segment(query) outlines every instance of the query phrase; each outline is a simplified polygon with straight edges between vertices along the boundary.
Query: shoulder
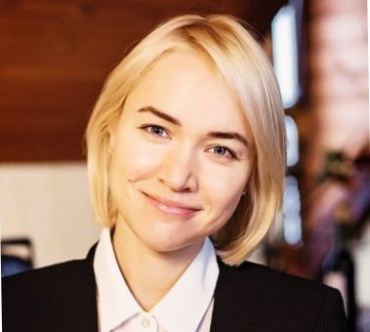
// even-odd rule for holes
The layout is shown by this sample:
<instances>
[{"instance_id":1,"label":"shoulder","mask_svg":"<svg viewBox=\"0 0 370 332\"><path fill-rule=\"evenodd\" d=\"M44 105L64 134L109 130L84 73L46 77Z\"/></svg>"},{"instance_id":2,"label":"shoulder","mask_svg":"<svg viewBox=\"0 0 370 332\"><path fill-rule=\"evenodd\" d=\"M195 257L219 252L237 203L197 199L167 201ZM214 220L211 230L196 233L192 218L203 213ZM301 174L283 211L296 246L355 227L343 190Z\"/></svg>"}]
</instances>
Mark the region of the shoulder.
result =
<instances>
[{"instance_id":1,"label":"shoulder","mask_svg":"<svg viewBox=\"0 0 370 332\"><path fill-rule=\"evenodd\" d=\"M333 289L318 282L291 275L286 273L274 270L266 266L250 262L246 262L238 267L232 267L219 263L222 286L222 288L231 286L232 285L246 286L250 285L259 286L263 286L263 290L267 292L274 290L274 293L283 292L286 296L287 292L295 294L304 292L313 293L331 292Z\"/></svg>"},{"instance_id":2,"label":"shoulder","mask_svg":"<svg viewBox=\"0 0 370 332\"><path fill-rule=\"evenodd\" d=\"M74 260L33 270L7 277L2 278L3 297L6 297L10 293L18 293L23 296L32 295L35 293L39 294L45 292L49 294L60 290L63 286L67 286L68 289L75 288L77 289L82 279L86 279L86 276L90 274L89 267L84 260Z\"/></svg>"},{"instance_id":3,"label":"shoulder","mask_svg":"<svg viewBox=\"0 0 370 332\"><path fill-rule=\"evenodd\" d=\"M95 287L95 280L93 268L93 262L96 244L89 250L87 257L82 259L68 261L36 269L4 278L2 278L2 295L9 303L16 296L21 296L25 298L29 295L32 299L36 293L40 297L43 293L50 294L59 293L61 297L73 293L78 293Z\"/></svg>"},{"instance_id":4,"label":"shoulder","mask_svg":"<svg viewBox=\"0 0 370 332\"><path fill-rule=\"evenodd\" d=\"M65 321L75 321L80 319L78 315L90 312L94 312L95 304L95 282L92 265L83 260L75 260L38 269L8 277L2 278L2 298L4 331L20 331L29 324L38 327L38 330L43 331L53 327L51 330L55 330L55 323L59 321L62 311Z\"/></svg>"},{"instance_id":5,"label":"shoulder","mask_svg":"<svg viewBox=\"0 0 370 332\"><path fill-rule=\"evenodd\" d=\"M216 288L215 299L225 306L229 306L233 312L228 314L246 316L242 312L237 313L238 308L243 308L244 312L250 312L249 322L253 321L254 325L259 326L260 330L268 331L279 326L277 330L292 331L301 330L306 331L343 331L345 319L342 300L338 291L315 281L309 280L273 270L265 266L249 262L244 263L238 267L229 267L219 261L220 273L219 281ZM269 317L268 321L263 317ZM334 325L329 327L325 324Z\"/></svg>"}]
</instances>

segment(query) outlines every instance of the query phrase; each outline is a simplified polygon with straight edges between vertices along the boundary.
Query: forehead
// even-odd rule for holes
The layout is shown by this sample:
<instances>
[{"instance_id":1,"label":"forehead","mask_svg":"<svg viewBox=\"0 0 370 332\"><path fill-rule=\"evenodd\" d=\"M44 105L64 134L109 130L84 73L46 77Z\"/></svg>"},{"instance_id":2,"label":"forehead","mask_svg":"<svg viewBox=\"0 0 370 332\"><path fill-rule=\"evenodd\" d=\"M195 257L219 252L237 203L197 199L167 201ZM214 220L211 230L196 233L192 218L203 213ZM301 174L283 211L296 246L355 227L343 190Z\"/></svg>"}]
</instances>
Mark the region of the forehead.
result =
<instances>
[{"instance_id":1,"label":"forehead","mask_svg":"<svg viewBox=\"0 0 370 332\"><path fill-rule=\"evenodd\" d=\"M163 55L150 66L144 73L128 96L123 112L133 112L143 107L152 106L179 119L183 123L201 127L211 126L210 130L238 130L246 134L246 116L239 106L232 90L226 83L214 64L206 55L194 50L184 50L180 51L174 51Z\"/></svg>"}]
</instances>

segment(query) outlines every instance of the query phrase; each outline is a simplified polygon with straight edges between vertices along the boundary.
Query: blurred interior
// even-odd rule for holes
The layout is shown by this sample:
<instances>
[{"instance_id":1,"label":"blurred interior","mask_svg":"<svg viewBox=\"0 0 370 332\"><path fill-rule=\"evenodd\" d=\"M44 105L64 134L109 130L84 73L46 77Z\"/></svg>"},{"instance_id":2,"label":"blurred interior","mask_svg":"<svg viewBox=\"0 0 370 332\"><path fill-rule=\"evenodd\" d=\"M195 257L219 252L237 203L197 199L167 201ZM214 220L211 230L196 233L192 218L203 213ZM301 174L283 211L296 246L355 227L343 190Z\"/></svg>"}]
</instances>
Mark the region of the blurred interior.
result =
<instances>
[{"instance_id":1,"label":"blurred interior","mask_svg":"<svg viewBox=\"0 0 370 332\"><path fill-rule=\"evenodd\" d=\"M319 280L323 262L333 244L336 211L339 205L346 203L350 230L349 244L355 267L356 302L359 309L358 331L370 331L370 171L367 0L201 0L164 0L159 3L153 0L125 1L70 0L66 1L38 0L7 0L0 2L0 213L3 261L10 258L23 259L24 268L38 267L85 255L88 249L97 239L100 228L94 221L89 201L83 138L87 120L107 74L120 60L125 52L160 22L175 15L187 13L228 13L247 21L273 62L280 85L286 113L287 133L289 141L287 180L283 212L264 243L251 259L284 271Z\"/></svg>"}]
</instances>

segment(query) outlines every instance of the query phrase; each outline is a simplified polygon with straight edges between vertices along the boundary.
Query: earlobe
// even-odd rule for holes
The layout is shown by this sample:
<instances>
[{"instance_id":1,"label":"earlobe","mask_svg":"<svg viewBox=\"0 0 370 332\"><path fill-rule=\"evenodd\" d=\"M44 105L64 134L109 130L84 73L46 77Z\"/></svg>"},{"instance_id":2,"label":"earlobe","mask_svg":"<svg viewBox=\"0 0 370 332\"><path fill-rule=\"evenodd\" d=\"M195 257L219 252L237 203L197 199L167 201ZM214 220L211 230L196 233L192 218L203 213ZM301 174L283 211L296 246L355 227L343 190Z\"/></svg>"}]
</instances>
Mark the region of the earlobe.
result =
<instances>
[{"instance_id":1,"label":"earlobe","mask_svg":"<svg viewBox=\"0 0 370 332\"><path fill-rule=\"evenodd\" d=\"M116 132L115 128L116 126L113 127L111 124L108 128L108 132L109 138L108 136L109 150L109 154L112 154L115 144L116 138Z\"/></svg>"},{"instance_id":2,"label":"earlobe","mask_svg":"<svg viewBox=\"0 0 370 332\"><path fill-rule=\"evenodd\" d=\"M110 132L109 137L109 148L108 150L109 154L112 154L114 145L115 138L114 140L114 134L113 136Z\"/></svg>"}]
</instances>

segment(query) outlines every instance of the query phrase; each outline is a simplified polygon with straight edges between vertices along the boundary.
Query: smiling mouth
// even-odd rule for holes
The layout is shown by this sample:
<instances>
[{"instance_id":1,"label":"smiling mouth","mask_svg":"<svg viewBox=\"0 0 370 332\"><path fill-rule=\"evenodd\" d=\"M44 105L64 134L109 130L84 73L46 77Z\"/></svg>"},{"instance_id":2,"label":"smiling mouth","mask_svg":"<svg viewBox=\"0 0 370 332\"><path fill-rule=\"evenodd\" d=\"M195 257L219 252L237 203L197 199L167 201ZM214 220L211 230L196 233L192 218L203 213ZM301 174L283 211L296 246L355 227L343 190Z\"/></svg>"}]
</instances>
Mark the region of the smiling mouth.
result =
<instances>
[{"instance_id":1,"label":"smiling mouth","mask_svg":"<svg viewBox=\"0 0 370 332\"><path fill-rule=\"evenodd\" d=\"M172 215L173 216L186 217L190 217L201 210L201 208L184 204L182 203L169 200L165 199L155 196L144 193L144 194L150 203L157 208L166 214Z\"/></svg>"}]
</instances>

